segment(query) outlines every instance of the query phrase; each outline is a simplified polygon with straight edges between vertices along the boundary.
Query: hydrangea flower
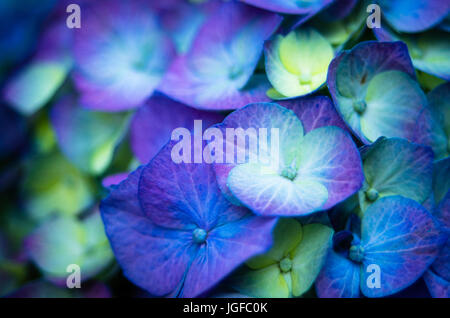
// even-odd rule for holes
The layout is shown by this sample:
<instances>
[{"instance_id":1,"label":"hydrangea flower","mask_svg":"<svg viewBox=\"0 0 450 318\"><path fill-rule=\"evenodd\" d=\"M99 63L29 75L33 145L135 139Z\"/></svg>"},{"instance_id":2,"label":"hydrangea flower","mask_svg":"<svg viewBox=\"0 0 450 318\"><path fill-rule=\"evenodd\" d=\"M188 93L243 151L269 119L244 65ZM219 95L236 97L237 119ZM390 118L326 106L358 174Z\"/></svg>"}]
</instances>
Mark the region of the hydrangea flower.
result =
<instances>
[{"instance_id":1,"label":"hydrangea flower","mask_svg":"<svg viewBox=\"0 0 450 318\"><path fill-rule=\"evenodd\" d=\"M124 181L117 186L113 186L110 195L100 204L106 231L117 259L128 279L155 296L195 297L204 294L234 269L250 257L266 251L272 243L270 234L276 219L257 217L245 208L232 205L222 194L217 184L212 165L208 164L185 163L175 164L171 157L173 142L166 145L150 163L137 169Z\"/></svg>"},{"instance_id":2,"label":"hydrangea flower","mask_svg":"<svg viewBox=\"0 0 450 318\"><path fill-rule=\"evenodd\" d=\"M239 138L227 139L223 158L221 162L216 161L215 168L219 184L226 195L248 207L258 214L264 215L285 216L304 215L329 208L356 192L362 185L363 177L360 157L355 145L347 132L335 126L322 126L328 123L321 118L335 116L334 110L320 114L322 109L332 106L328 98L318 98L307 102L311 107L291 106L294 111L285 108L273 103L263 103L251 104L228 115L219 127L225 137L227 128L239 128L251 134L251 130L267 129L267 148L263 145L264 139L260 137L258 154L258 146L252 147L251 143L242 143ZM236 146L237 152L246 153L245 160L229 162L226 158ZM273 137L272 129L278 129L279 153L274 152ZM259 160L251 160L252 155ZM305 121L304 125L299 118Z\"/></svg>"},{"instance_id":3,"label":"hydrangea flower","mask_svg":"<svg viewBox=\"0 0 450 318\"><path fill-rule=\"evenodd\" d=\"M97 2L88 6L83 11L83 27L76 30L74 48L76 72L74 78L77 87L81 93L81 104L89 108L107 111L115 111L133 108L141 105L155 90L168 67L174 54L173 46L169 38L164 32L150 3L142 0L134 1L126 1L114 0L106 2Z\"/></svg>"},{"instance_id":4,"label":"hydrangea flower","mask_svg":"<svg viewBox=\"0 0 450 318\"><path fill-rule=\"evenodd\" d=\"M429 147L424 146L409 142L407 140L396 138L381 138L370 146L363 148L362 153L363 166L365 179L363 186L358 194L360 207L363 213L372 204L381 198L386 196L399 195L416 201L422 204L429 196L432 189L433 167L433 153Z\"/></svg>"},{"instance_id":5,"label":"hydrangea flower","mask_svg":"<svg viewBox=\"0 0 450 318\"><path fill-rule=\"evenodd\" d=\"M291 32L285 36L277 35L270 41L266 42L265 47L265 59L267 75L276 92L269 91L269 96L277 99L283 96L290 97L305 95L312 92L322 86L326 81L328 66L334 55L333 50L329 42L319 33L313 29L306 29L302 28ZM282 94L278 98L276 93Z\"/></svg>"},{"instance_id":6,"label":"hydrangea flower","mask_svg":"<svg viewBox=\"0 0 450 318\"><path fill-rule=\"evenodd\" d=\"M405 44L401 42L362 42L349 51L343 51L332 61L328 70L327 84L337 109L347 124L363 143L370 143L382 136L391 137L399 137L411 140L414 134L416 122L420 112L427 104L426 97L415 79L415 72Z\"/></svg>"},{"instance_id":7,"label":"hydrangea flower","mask_svg":"<svg viewBox=\"0 0 450 318\"><path fill-rule=\"evenodd\" d=\"M334 250L329 253L325 264L316 282L316 290L319 297L359 297L361 294L368 297L382 297L394 294L409 286L421 277L431 263L435 260L446 237L440 230L439 225L429 212L415 201L399 196L390 196L378 200L365 211L361 225L361 235L347 231L336 234L334 241ZM374 281L371 275L378 269L379 271L379 284Z\"/></svg>"},{"instance_id":8,"label":"hydrangea flower","mask_svg":"<svg viewBox=\"0 0 450 318\"><path fill-rule=\"evenodd\" d=\"M56 103L51 112L51 119L52 125L55 131L58 143L62 151L73 164L86 173L97 175L103 172L109 165L111 161L117 145L123 137L128 127L129 115L122 113L110 113L98 112L83 108L73 96L66 96Z\"/></svg>"},{"instance_id":9,"label":"hydrangea flower","mask_svg":"<svg viewBox=\"0 0 450 318\"><path fill-rule=\"evenodd\" d=\"M418 120L418 126L415 140L416 142L430 146L433 150L435 154L436 160L442 159L448 157L450 154L450 83L448 82L437 87L427 95L429 106L423 110Z\"/></svg>"},{"instance_id":10,"label":"hydrangea flower","mask_svg":"<svg viewBox=\"0 0 450 318\"><path fill-rule=\"evenodd\" d=\"M225 118L221 114L196 110L179 103L160 94L154 96L136 111L131 122L130 131L131 146L134 153L141 163L146 163L152 159L170 139L173 130L179 127L182 127L191 130L194 128L194 120L201 120L205 129L214 124L221 122Z\"/></svg>"},{"instance_id":11,"label":"hydrangea flower","mask_svg":"<svg viewBox=\"0 0 450 318\"><path fill-rule=\"evenodd\" d=\"M322 267L332 242L333 229L321 224L310 224L303 226L295 219L280 218L274 230L274 244L268 252L248 260L246 268L235 274L231 280L231 285L242 294L257 297L284 298L300 296L308 290L314 282Z\"/></svg>"},{"instance_id":12,"label":"hydrangea flower","mask_svg":"<svg viewBox=\"0 0 450 318\"><path fill-rule=\"evenodd\" d=\"M269 87L264 75L257 75L251 78L262 52L264 41L273 33L280 23L282 18L276 14L270 13L236 2L221 2L217 7L208 17L198 32L189 52L176 58L165 77L160 87L161 91L172 98L195 108L219 110L239 108L251 102L262 101L268 101L265 92Z\"/></svg>"},{"instance_id":13,"label":"hydrangea flower","mask_svg":"<svg viewBox=\"0 0 450 318\"><path fill-rule=\"evenodd\" d=\"M419 32L432 27L442 21L450 12L450 3L446 1L434 0L415 0L417 1L401 0L394 1L386 0L379 0L375 1L380 5L381 12L386 19L397 31L404 32Z\"/></svg>"}]
</instances>

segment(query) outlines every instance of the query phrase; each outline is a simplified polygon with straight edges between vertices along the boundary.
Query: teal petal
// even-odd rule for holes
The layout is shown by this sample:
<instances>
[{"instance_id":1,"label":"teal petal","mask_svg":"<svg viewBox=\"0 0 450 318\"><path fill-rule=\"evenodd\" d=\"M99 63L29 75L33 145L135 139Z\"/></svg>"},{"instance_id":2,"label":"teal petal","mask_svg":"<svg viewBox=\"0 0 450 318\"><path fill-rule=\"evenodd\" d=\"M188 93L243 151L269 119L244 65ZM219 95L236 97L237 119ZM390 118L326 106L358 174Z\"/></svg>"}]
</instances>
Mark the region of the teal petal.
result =
<instances>
[{"instance_id":1,"label":"teal petal","mask_svg":"<svg viewBox=\"0 0 450 318\"><path fill-rule=\"evenodd\" d=\"M359 193L359 200L362 211L365 211L369 206L380 198L387 196L398 195L415 200L420 203L424 202L430 195L432 183L433 163L433 154L430 148L409 142L403 139L395 138L388 139L382 138L372 145L363 156L363 166L365 178L364 186Z\"/></svg>"},{"instance_id":2,"label":"teal petal","mask_svg":"<svg viewBox=\"0 0 450 318\"><path fill-rule=\"evenodd\" d=\"M351 130L355 133L363 143L369 144L381 136L402 137L411 138L415 127L409 126L416 121L420 111L426 104L426 99L418 84L414 82L415 72L405 44L401 42L381 42L367 41L359 44L349 51L342 51L333 59L328 70L327 85L338 111ZM399 71L405 74L391 73L381 74L390 71ZM384 117L389 117L387 123L381 122ZM391 78L388 74L393 74ZM367 132L371 136L366 136Z\"/></svg>"},{"instance_id":3,"label":"teal petal","mask_svg":"<svg viewBox=\"0 0 450 318\"><path fill-rule=\"evenodd\" d=\"M369 83L364 101L366 105L360 116L361 130L365 137L369 140L374 141L379 137L383 136L390 137L400 137L408 139L412 139L412 135L420 112L427 103L426 98L418 83L405 73L398 71L388 71L380 73L373 78Z\"/></svg>"}]
</instances>

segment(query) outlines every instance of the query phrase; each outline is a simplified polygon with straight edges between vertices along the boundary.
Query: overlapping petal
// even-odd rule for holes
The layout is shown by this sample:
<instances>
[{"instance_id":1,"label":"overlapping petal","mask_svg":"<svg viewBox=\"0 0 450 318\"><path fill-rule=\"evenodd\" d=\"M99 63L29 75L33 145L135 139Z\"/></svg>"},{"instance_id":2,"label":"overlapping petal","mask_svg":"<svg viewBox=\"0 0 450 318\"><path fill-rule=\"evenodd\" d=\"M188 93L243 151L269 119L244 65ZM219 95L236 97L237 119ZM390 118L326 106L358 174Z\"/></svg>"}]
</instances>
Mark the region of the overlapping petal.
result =
<instances>
[{"instance_id":1,"label":"overlapping petal","mask_svg":"<svg viewBox=\"0 0 450 318\"><path fill-rule=\"evenodd\" d=\"M115 0L104 3L96 3L89 6L83 12L83 27L76 31L74 49L76 71L74 78L76 84L81 93L81 101L84 106L93 109L108 111L116 111L138 107L150 96L158 85L169 65L174 52L170 39L163 31L151 5L141 0L132 2Z\"/></svg>"},{"instance_id":2,"label":"overlapping petal","mask_svg":"<svg viewBox=\"0 0 450 318\"><path fill-rule=\"evenodd\" d=\"M248 267L240 270L231 280L231 285L241 293L254 297L297 297L309 290L321 269L331 245L332 229L320 224L309 224L302 227L300 223L293 219L280 219L274 230L274 245L267 253L256 256L247 262Z\"/></svg>"},{"instance_id":3,"label":"overlapping petal","mask_svg":"<svg viewBox=\"0 0 450 318\"><path fill-rule=\"evenodd\" d=\"M351 50L340 53L330 64L327 81L329 89L338 110L345 121L357 136L365 143L370 143L382 136L412 139L416 121L420 112L427 104L426 97L415 80L414 70L405 44L398 42L389 43L365 42L356 46Z\"/></svg>"},{"instance_id":4,"label":"overlapping petal","mask_svg":"<svg viewBox=\"0 0 450 318\"><path fill-rule=\"evenodd\" d=\"M271 243L270 232L276 220L255 217L246 208L233 206L221 193L218 187L212 165L191 163L173 163L171 156L172 147L175 143L171 142L146 166L139 168L124 181L117 186L113 186L110 196L103 202L101 208L106 227L106 231L116 256L128 278L139 286L158 296L174 296L189 297L198 296L212 287L237 266L248 258L269 248Z\"/></svg>"},{"instance_id":5,"label":"overlapping petal","mask_svg":"<svg viewBox=\"0 0 450 318\"><path fill-rule=\"evenodd\" d=\"M359 155L353 142L348 134L340 128L333 126L324 126L311 130L304 137L302 123L294 113L276 104L252 104L233 113L226 118L221 129L227 134L226 128L241 128L242 133L264 129L271 132L270 143L264 140L265 135L259 135L259 145L269 144L257 153L257 147L251 143L240 143L238 138L227 138L226 156L235 149L247 155L241 163L237 161L238 157L231 153L231 157L236 159L230 162L224 160L215 164L218 181L225 193L250 208L256 213L264 215L304 215L331 207L359 189L362 183L362 171ZM317 113L317 117L304 116L309 129L321 125L311 119L320 120L320 113L313 103L303 105L312 107L311 114ZM298 113L306 113L305 109L297 108ZM324 102L319 97L317 103ZM278 138L280 142L273 142ZM251 154L255 154L252 159Z\"/></svg>"},{"instance_id":6,"label":"overlapping petal","mask_svg":"<svg viewBox=\"0 0 450 318\"><path fill-rule=\"evenodd\" d=\"M433 154L430 148L420 145L408 142L407 140L396 138L381 138L371 146L363 155L363 166L365 178L364 186L359 193L359 201L362 211L366 211L367 207L380 198L387 196L399 195L422 203L431 195L433 175Z\"/></svg>"},{"instance_id":7,"label":"overlapping petal","mask_svg":"<svg viewBox=\"0 0 450 318\"><path fill-rule=\"evenodd\" d=\"M379 297L395 293L408 286L418 279L436 258L442 245L447 239L430 213L418 203L410 199L398 196L382 198L367 209L362 220L362 232L361 245L364 250L364 258L361 273L361 289L364 295L371 297ZM381 281L380 288L370 288L366 282L372 272L364 270L371 264L379 265L381 272Z\"/></svg>"},{"instance_id":8,"label":"overlapping petal","mask_svg":"<svg viewBox=\"0 0 450 318\"><path fill-rule=\"evenodd\" d=\"M190 130L194 130L194 120L202 120L202 129L205 129L214 124L221 122L223 118L221 114L196 110L174 101L162 95L155 95L143 106L139 108L133 117L130 129L131 146L135 154L141 163L146 163L155 156L158 151L169 141L173 130L180 127Z\"/></svg>"},{"instance_id":9,"label":"overlapping petal","mask_svg":"<svg viewBox=\"0 0 450 318\"><path fill-rule=\"evenodd\" d=\"M269 101L264 92L270 87L263 75L251 78L262 52L264 42L275 30L281 21L281 16L234 2L220 4L209 16L198 32L189 52L175 60L160 86L160 90L176 100L196 108L217 110L226 109L236 109L252 102Z\"/></svg>"}]
</instances>

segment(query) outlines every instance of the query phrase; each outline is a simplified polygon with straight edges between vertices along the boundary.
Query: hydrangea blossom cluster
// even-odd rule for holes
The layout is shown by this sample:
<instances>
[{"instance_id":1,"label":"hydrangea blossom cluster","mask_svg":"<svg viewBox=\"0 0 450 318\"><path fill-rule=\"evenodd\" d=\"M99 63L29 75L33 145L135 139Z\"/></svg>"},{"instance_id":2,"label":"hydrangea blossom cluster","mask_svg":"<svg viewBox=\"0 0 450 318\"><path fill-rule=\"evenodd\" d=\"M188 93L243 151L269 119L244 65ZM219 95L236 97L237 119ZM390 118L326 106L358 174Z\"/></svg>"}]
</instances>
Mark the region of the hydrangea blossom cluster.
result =
<instances>
[{"instance_id":1,"label":"hydrangea blossom cluster","mask_svg":"<svg viewBox=\"0 0 450 318\"><path fill-rule=\"evenodd\" d=\"M450 298L449 252L450 218L450 70L449 1L285 0L172 0L168 1L136 0L77 1L81 12L80 28L68 28L66 7L73 1L46 1L29 19L13 0L0 4L0 19L15 27L0 40L0 193L0 296L23 297L109 297L118 295L144 297L334 297L395 297L407 294L441 298ZM368 4L380 7L382 27L370 29ZM71 293L63 286L81 280L83 288Z\"/></svg>"}]
</instances>

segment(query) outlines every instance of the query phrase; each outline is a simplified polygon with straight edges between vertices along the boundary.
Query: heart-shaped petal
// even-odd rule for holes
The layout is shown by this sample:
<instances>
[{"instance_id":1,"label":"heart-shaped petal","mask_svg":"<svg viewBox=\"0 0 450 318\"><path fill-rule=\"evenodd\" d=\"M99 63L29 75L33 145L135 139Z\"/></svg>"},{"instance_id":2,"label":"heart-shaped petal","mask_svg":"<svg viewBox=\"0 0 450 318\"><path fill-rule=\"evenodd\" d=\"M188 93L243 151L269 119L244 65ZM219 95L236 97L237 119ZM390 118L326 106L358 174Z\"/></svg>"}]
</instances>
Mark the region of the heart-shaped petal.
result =
<instances>
[{"instance_id":1,"label":"heart-shaped petal","mask_svg":"<svg viewBox=\"0 0 450 318\"><path fill-rule=\"evenodd\" d=\"M428 211L415 201L399 196L381 198L367 209L362 220L362 232L361 245L364 251L364 257L361 272L361 289L364 295L371 297L381 297L395 293L409 286L419 278L436 258L442 245L446 239L446 235L442 233L436 221ZM374 263L380 270L380 283L379 288L370 288L366 281L372 273L365 270Z\"/></svg>"}]
</instances>

